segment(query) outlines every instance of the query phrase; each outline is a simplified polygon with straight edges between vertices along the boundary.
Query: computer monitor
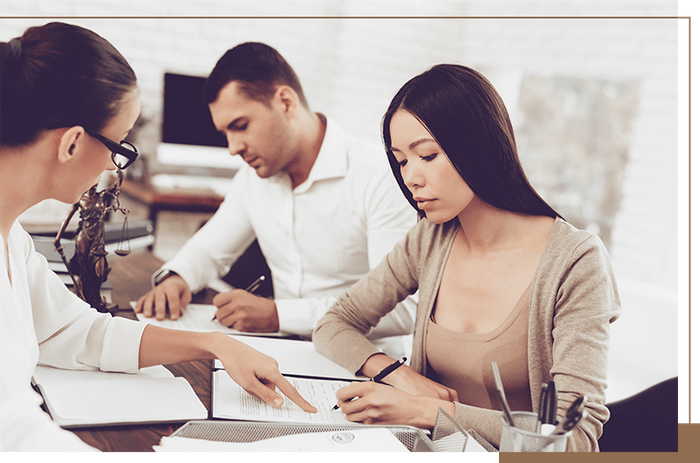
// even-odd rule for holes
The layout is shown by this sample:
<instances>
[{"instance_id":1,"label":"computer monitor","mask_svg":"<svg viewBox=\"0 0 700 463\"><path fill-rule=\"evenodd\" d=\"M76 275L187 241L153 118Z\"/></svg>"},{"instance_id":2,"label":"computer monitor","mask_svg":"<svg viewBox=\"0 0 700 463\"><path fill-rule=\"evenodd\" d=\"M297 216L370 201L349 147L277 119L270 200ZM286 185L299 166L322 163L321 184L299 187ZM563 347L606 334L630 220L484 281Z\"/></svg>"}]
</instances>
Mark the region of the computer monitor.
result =
<instances>
[{"instance_id":1,"label":"computer monitor","mask_svg":"<svg viewBox=\"0 0 700 463\"><path fill-rule=\"evenodd\" d=\"M216 130L207 105L202 101L202 93L205 77L169 73L165 73L164 78L161 141L157 148L157 158L161 164L171 165L236 169L242 164L240 158L231 156L226 149L227 144L225 136Z\"/></svg>"}]
</instances>

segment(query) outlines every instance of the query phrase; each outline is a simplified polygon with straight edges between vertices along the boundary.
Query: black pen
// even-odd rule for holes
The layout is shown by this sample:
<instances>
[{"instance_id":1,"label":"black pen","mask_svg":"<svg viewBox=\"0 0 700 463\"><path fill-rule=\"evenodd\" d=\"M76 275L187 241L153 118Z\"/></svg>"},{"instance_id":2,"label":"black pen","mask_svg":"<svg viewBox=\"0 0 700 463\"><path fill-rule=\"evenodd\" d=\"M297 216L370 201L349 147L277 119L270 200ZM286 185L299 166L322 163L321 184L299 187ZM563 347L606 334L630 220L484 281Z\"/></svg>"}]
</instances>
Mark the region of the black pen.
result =
<instances>
[{"instance_id":1,"label":"black pen","mask_svg":"<svg viewBox=\"0 0 700 463\"><path fill-rule=\"evenodd\" d=\"M404 356L401 360L397 360L391 364L384 368L376 375L368 381L375 382L381 383L382 378L383 379L398 368L408 360ZM340 407L336 404L331 411L337 410Z\"/></svg>"},{"instance_id":2,"label":"black pen","mask_svg":"<svg viewBox=\"0 0 700 463\"><path fill-rule=\"evenodd\" d=\"M573 429L582 421L586 419L587 413L585 407L587 400L587 396L584 394L578 397L570 406L567 411L564 419L557 423L551 435L565 434Z\"/></svg>"},{"instance_id":3,"label":"black pen","mask_svg":"<svg viewBox=\"0 0 700 463\"><path fill-rule=\"evenodd\" d=\"M379 382L391 373L397 369L408 360L405 356L401 360L397 360L383 369L376 375L369 380L375 382Z\"/></svg>"},{"instance_id":4,"label":"black pen","mask_svg":"<svg viewBox=\"0 0 700 463\"><path fill-rule=\"evenodd\" d=\"M557 388L554 381L549 381L546 388L544 400L545 404L544 409L544 420L542 421L542 425L551 425L549 426L543 426L541 432L548 435L556 424L557 402Z\"/></svg>"},{"instance_id":5,"label":"black pen","mask_svg":"<svg viewBox=\"0 0 700 463\"><path fill-rule=\"evenodd\" d=\"M265 279L265 275L262 275L258 278L245 289L246 292L253 293L258 289L261 284ZM216 314L212 319L211 321L215 321L216 319Z\"/></svg>"},{"instance_id":6,"label":"black pen","mask_svg":"<svg viewBox=\"0 0 700 463\"><path fill-rule=\"evenodd\" d=\"M538 418L536 429L536 433L541 433L541 424L545 421L546 417L546 399L545 401L546 396L547 384L543 383L541 387L539 399Z\"/></svg>"}]
</instances>

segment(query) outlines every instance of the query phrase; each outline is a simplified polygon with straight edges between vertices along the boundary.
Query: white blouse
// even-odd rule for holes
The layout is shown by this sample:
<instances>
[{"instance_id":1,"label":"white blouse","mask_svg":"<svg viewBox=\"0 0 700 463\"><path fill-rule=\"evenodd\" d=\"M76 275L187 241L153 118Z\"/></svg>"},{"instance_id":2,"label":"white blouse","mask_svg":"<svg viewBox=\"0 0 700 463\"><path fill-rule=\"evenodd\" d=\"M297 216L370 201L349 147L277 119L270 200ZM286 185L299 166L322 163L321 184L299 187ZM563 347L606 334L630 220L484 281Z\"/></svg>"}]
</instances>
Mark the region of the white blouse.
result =
<instances>
[{"instance_id":1,"label":"white blouse","mask_svg":"<svg viewBox=\"0 0 700 463\"><path fill-rule=\"evenodd\" d=\"M29 384L36 364L41 364L70 369L98 369L109 371L136 372L138 368L139 347L145 324L97 312L67 289L55 273L49 269L45 258L35 251L31 236L16 222L11 228L7 243L0 237L0 450L26 450L30 451L55 450L88 450L93 449L72 433L60 429L40 407L42 400Z\"/></svg>"}]
</instances>

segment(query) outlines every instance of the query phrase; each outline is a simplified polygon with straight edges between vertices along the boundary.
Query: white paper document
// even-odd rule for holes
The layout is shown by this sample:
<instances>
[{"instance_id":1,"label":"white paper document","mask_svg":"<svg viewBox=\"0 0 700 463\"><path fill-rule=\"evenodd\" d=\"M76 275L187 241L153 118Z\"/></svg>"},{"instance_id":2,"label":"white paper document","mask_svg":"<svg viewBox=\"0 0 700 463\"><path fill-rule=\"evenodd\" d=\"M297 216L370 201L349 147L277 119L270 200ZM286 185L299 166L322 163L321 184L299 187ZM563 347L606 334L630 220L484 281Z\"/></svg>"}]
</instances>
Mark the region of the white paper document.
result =
<instances>
[{"instance_id":1,"label":"white paper document","mask_svg":"<svg viewBox=\"0 0 700 463\"><path fill-rule=\"evenodd\" d=\"M334 379L361 380L367 378L359 378L341 366L317 351L312 342L308 341L273 338L231 335L231 337L275 359L278 363L280 372L285 375L306 376L317 378ZM215 368L223 369L223 363L217 359L214 364Z\"/></svg>"},{"instance_id":2,"label":"white paper document","mask_svg":"<svg viewBox=\"0 0 700 463\"><path fill-rule=\"evenodd\" d=\"M285 334L278 332L263 333L243 332L233 329L223 325L216 320L212 320L217 310L216 306L207 304L189 304L184 311L178 320L171 320L167 318L161 321L156 320L154 317L146 317L141 313L136 314L139 321L170 329L179 330L201 332L211 332L216 331L225 333L252 336L269 336L273 337L286 336ZM131 304L133 309L136 303L132 301Z\"/></svg>"},{"instance_id":3,"label":"white paper document","mask_svg":"<svg viewBox=\"0 0 700 463\"><path fill-rule=\"evenodd\" d=\"M308 402L317 408L318 412L314 414L306 412L286 397L283 406L279 409L267 404L262 400L249 394L231 379L224 370L214 371L212 389L212 417L218 418L253 421L327 424L340 423L346 424L350 423L341 410L331 410L337 403L336 391L340 388L349 385L348 381L336 381L285 377Z\"/></svg>"},{"instance_id":4,"label":"white paper document","mask_svg":"<svg viewBox=\"0 0 700 463\"><path fill-rule=\"evenodd\" d=\"M242 443L220 442L179 437L162 437L160 446L154 446L154 451L193 452L211 451L216 452L230 452L234 451L243 452L408 452L407 448L400 442L392 432L385 428L377 428L297 434L261 440L256 442Z\"/></svg>"}]
</instances>

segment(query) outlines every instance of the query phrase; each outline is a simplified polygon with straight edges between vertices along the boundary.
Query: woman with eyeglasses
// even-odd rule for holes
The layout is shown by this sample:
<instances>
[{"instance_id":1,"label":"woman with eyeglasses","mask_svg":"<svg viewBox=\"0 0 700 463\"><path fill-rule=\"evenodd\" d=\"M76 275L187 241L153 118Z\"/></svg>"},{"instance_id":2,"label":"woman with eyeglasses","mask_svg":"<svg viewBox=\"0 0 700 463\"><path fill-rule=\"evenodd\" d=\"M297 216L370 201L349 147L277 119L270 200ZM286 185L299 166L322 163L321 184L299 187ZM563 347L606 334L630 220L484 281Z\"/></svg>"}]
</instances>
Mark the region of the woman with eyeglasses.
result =
<instances>
[{"instance_id":1,"label":"woman with eyeglasses","mask_svg":"<svg viewBox=\"0 0 700 463\"><path fill-rule=\"evenodd\" d=\"M20 214L42 200L52 198L72 205L97 181L103 171L126 167L136 159L137 150L125 140L141 111L135 73L124 58L110 43L90 30L62 23L51 23L40 27L29 28L22 36L0 44L0 372L0 450L81 450L92 449L73 434L60 429L40 408L42 398L29 386L32 373L37 363L68 369L99 369L107 371L135 372L144 367L200 359L220 358L233 379L250 393L277 407L281 406L284 398L275 391L275 387L308 412L316 411L281 375L274 360L220 333L194 333L169 330L99 313L68 290L34 248L32 240L16 220Z\"/></svg>"}]
</instances>

